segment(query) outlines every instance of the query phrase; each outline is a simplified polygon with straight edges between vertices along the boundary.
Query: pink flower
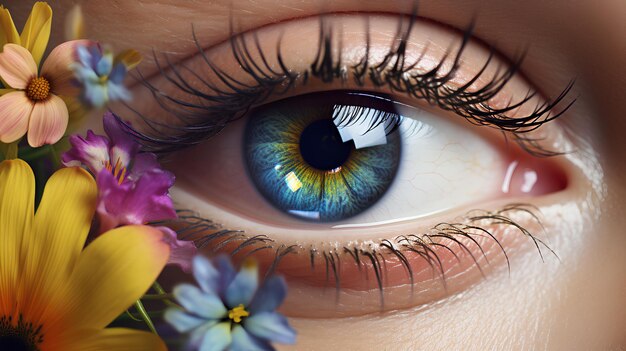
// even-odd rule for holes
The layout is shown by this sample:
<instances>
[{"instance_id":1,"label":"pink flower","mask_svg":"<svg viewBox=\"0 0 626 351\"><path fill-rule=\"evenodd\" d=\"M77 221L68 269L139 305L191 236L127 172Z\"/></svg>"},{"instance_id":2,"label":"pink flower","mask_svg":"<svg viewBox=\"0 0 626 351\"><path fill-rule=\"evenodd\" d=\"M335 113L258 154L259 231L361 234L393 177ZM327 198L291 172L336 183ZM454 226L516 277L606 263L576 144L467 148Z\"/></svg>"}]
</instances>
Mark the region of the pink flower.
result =
<instances>
[{"instance_id":1,"label":"pink flower","mask_svg":"<svg viewBox=\"0 0 626 351\"><path fill-rule=\"evenodd\" d=\"M76 59L76 49L78 45L85 45L89 41L77 40L64 43L54 48L44 63L40 73L31 53L25 48L15 44L6 44L0 54L0 76L12 90L0 97L0 141L4 143L11 143L18 140L28 133L27 139L30 146L37 147L47 144L55 144L64 134L68 124L69 115L67 106L61 96L72 96L77 95L78 91L72 84L73 76L70 66Z\"/></svg>"},{"instance_id":2,"label":"pink flower","mask_svg":"<svg viewBox=\"0 0 626 351\"><path fill-rule=\"evenodd\" d=\"M107 136L99 136L88 130L86 138L75 135L70 136L69 141L73 147L61 156L65 166L86 166L96 178L98 189L98 199L97 212L100 223L100 234L118 226L133 224L143 224L177 218L176 212L169 194L169 189L173 186L175 178L173 174L161 168L154 154L139 152L139 144L123 130L121 125L113 114L108 112L103 116L103 125ZM171 249L170 264L178 264L185 272L191 269L191 258L196 254L197 250L193 242L178 240L175 232L166 227L159 227Z\"/></svg>"}]
</instances>

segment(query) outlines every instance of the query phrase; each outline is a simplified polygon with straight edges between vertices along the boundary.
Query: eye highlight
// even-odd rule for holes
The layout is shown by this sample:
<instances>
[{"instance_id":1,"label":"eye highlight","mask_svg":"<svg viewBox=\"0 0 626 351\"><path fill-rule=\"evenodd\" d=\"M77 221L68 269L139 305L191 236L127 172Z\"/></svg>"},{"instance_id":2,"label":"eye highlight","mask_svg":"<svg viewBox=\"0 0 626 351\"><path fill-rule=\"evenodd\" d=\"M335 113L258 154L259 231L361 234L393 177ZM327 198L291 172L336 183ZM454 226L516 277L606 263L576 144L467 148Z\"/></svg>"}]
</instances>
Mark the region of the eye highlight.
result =
<instances>
[{"instance_id":1,"label":"eye highlight","mask_svg":"<svg viewBox=\"0 0 626 351\"><path fill-rule=\"evenodd\" d=\"M394 180L400 162L401 142L399 133L392 133L394 121L398 121L399 117L393 110L393 104L388 101L347 93L336 92L296 97L267 105L250 114L244 138L244 151L249 173L258 190L279 209L300 218L323 222L338 221L357 215L371 206L381 198ZM351 99L353 104L360 100L360 105L347 105Z\"/></svg>"},{"instance_id":2,"label":"eye highlight","mask_svg":"<svg viewBox=\"0 0 626 351\"><path fill-rule=\"evenodd\" d=\"M543 98L510 66L470 38L414 18L352 14L320 19L308 18L261 28L201 53L187 62L162 66L162 76L144 83L146 97L153 95L158 103L150 109L135 110L149 128L129 128L147 149L170 155L169 167L177 173L178 184L173 193L181 208L193 211L188 223L180 224L180 235L194 240L208 252L229 252L238 259L254 256L267 270L284 273L297 288L292 298L306 301L310 296L329 313L335 308L348 315L433 301L475 283L491 264L495 268L506 266L508 251L530 246L543 251L541 211L532 206L510 205L534 201L565 189L569 181L561 162L532 157L557 154L564 151L559 126L547 125L569 106L563 101L569 86L553 100ZM322 289L333 286L342 298L340 302L323 297ZM358 291L364 295L351 304L342 297ZM302 38L318 38L317 47Z\"/></svg>"}]
</instances>

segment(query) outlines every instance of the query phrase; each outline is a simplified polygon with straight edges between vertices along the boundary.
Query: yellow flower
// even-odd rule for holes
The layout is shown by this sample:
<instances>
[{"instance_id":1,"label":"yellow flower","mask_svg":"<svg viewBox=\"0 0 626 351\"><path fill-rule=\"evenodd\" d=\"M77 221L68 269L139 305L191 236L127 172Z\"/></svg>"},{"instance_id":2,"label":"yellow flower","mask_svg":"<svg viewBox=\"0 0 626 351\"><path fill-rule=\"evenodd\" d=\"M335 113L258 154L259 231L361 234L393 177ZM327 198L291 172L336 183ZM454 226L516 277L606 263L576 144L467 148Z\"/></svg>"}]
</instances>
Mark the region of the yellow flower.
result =
<instances>
[{"instance_id":1,"label":"yellow flower","mask_svg":"<svg viewBox=\"0 0 626 351\"><path fill-rule=\"evenodd\" d=\"M10 43L19 45L27 49L32 55L37 65L39 65L47 46L50 36L52 17L52 11L49 5L44 2L37 2L33 7L25 25L22 31L19 35L8 10L0 5L0 48L4 47L4 45Z\"/></svg>"},{"instance_id":2,"label":"yellow flower","mask_svg":"<svg viewBox=\"0 0 626 351\"><path fill-rule=\"evenodd\" d=\"M66 168L56 172L48 181L40 204L34 216L35 179L31 168L20 159L0 162L0 350L70 350L166 350L164 344L155 334L120 328L104 328L116 317L143 295L168 261L169 246L161 240L162 235L159 230L146 226L128 226L115 229L99 237L83 249L95 208L97 190L93 178L81 168Z\"/></svg>"}]
</instances>

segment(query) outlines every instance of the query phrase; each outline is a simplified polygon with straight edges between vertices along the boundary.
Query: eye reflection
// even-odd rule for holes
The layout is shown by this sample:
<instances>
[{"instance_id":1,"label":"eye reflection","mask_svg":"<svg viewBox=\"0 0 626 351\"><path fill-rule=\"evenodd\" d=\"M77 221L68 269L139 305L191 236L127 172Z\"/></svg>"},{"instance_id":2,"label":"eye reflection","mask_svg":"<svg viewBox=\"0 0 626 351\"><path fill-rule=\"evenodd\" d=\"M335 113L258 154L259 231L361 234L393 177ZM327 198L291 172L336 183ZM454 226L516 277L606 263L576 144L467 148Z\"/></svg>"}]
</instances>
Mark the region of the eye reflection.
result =
<instances>
[{"instance_id":1,"label":"eye reflection","mask_svg":"<svg viewBox=\"0 0 626 351\"><path fill-rule=\"evenodd\" d=\"M527 242L545 248L534 235L542 230L537 208L518 205L566 188L567 179L561 163L533 157L525 151L547 150L549 156L556 137L533 131L561 114L560 103L569 87L557 99L545 101L515 70L473 41L471 33L463 37L431 22L388 15L339 14L321 22L318 18L299 19L265 27L233 38L181 64L165 67L162 77L147 85L146 99L154 95L171 120L150 125L156 133L139 134L146 142L162 152L175 152L168 167L177 171L177 187L173 192L180 208L193 212L183 220L181 235L193 238L209 253L228 252L238 261L252 256L265 268L284 274L293 287L291 297L298 315L313 316L341 311L348 314L379 310L385 290L385 308L398 308L436 300L479 280L485 266L509 261L506 252ZM340 300L328 299L323 290L334 285ZM317 46L303 39L319 36ZM468 122L493 128L472 127Z\"/></svg>"},{"instance_id":2,"label":"eye reflection","mask_svg":"<svg viewBox=\"0 0 626 351\"><path fill-rule=\"evenodd\" d=\"M246 160L251 178L262 195L280 210L300 218L325 222L342 220L357 215L377 202L385 193L395 178L400 160L401 144L400 133L395 132L395 124L400 123L400 117L394 112L392 103L385 99L369 97L357 94L335 92L331 94L316 94L292 98L279 102L269 104L250 115L244 140Z\"/></svg>"}]
</instances>

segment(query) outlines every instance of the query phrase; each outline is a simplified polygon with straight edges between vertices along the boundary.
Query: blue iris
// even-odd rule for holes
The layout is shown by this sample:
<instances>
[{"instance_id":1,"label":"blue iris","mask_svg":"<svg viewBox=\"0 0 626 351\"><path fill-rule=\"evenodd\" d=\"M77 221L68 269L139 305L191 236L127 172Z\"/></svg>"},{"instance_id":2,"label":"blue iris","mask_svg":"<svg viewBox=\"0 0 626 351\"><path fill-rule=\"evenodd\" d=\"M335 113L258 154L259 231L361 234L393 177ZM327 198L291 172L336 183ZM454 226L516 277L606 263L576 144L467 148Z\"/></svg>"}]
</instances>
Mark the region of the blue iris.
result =
<instances>
[{"instance_id":1,"label":"blue iris","mask_svg":"<svg viewBox=\"0 0 626 351\"><path fill-rule=\"evenodd\" d=\"M358 103L328 99L328 94L322 98L314 94L289 99L266 105L252 114L247 125L244 150L250 175L258 190L269 202L282 211L301 218L325 222L342 220L356 215L369 208L381 198L390 186L397 172L400 157L401 143L399 132L390 132L389 117L393 112L386 111L379 106L368 107L361 97Z\"/></svg>"}]
</instances>

